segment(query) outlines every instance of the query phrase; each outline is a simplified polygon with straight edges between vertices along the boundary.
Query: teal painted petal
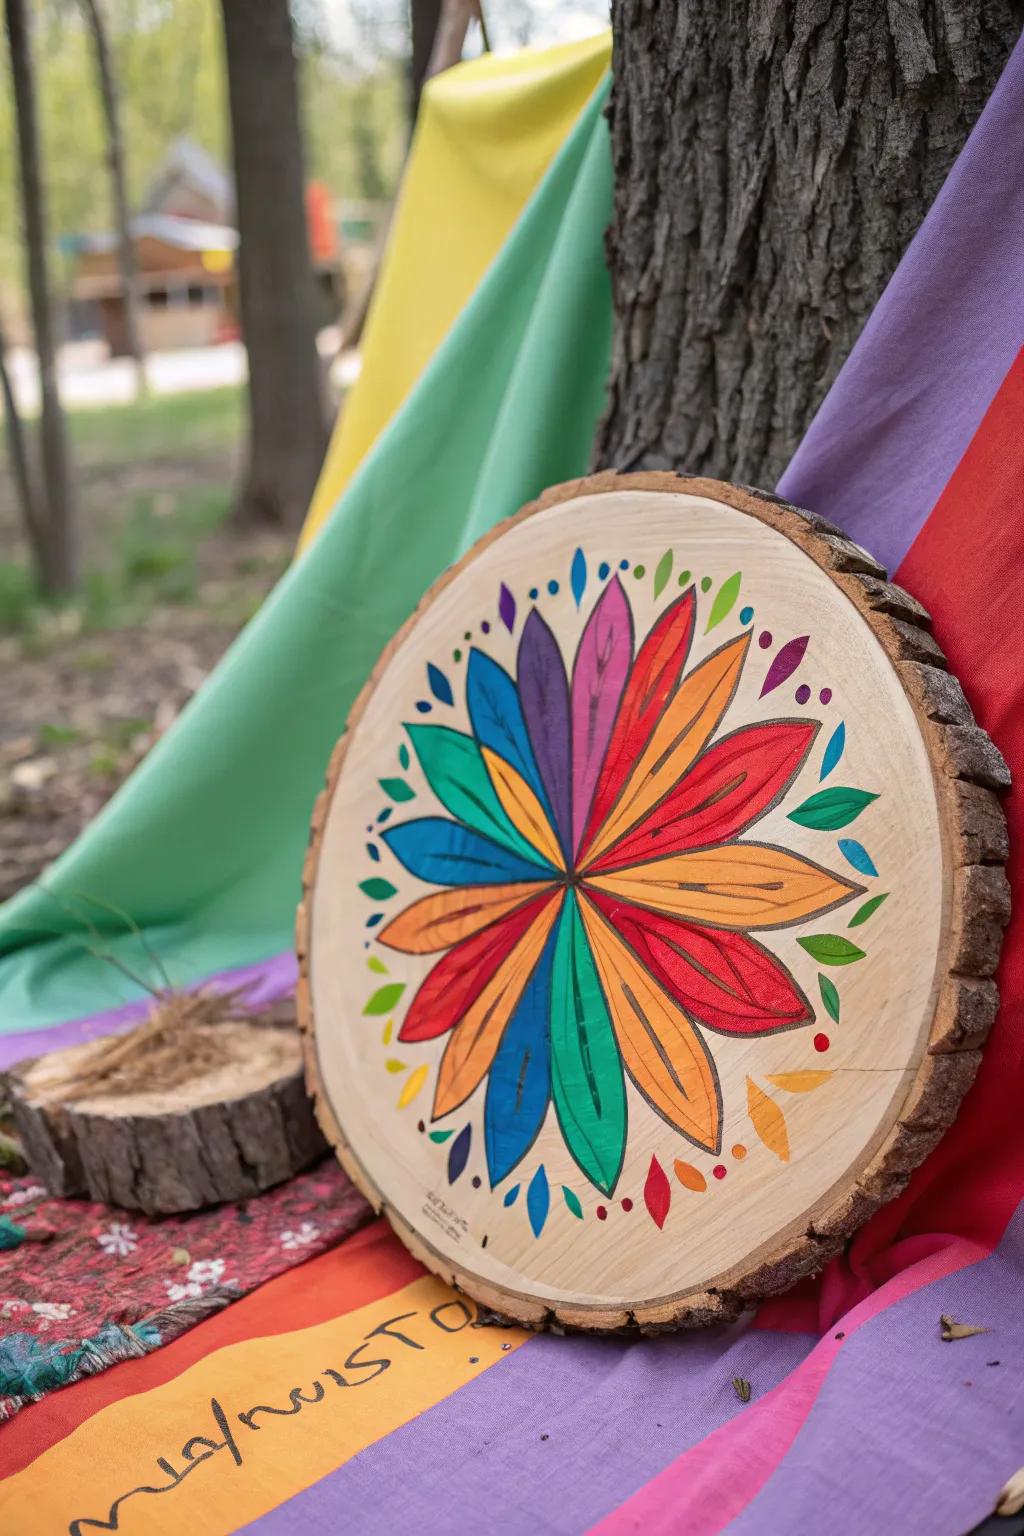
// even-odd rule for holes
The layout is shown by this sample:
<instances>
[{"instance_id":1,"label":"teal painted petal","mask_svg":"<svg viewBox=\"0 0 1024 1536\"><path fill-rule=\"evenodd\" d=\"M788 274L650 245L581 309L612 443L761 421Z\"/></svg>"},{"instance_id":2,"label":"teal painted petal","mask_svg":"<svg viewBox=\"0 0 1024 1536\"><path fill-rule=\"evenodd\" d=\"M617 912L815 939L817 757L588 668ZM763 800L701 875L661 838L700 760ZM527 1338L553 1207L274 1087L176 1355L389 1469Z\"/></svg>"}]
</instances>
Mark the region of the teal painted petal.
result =
<instances>
[{"instance_id":1,"label":"teal painted petal","mask_svg":"<svg viewBox=\"0 0 1024 1536\"><path fill-rule=\"evenodd\" d=\"M513 825L503 810L483 761L477 741L472 737L446 727L409 724L407 728L414 751L433 792L449 812L468 827L503 845L527 860L545 867L551 867Z\"/></svg>"},{"instance_id":2,"label":"teal painted petal","mask_svg":"<svg viewBox=\"0 0 1024 1536\"><path fill-rule=\"evenodd\" d=\"M604 1194L611 1195L620 1173L625 1149L627 1114L623 1066L614 1031L574 895L566 901L558 927L551 988L551 1061L552 1095L566 1147L587 1178Z\"/></svg>"},{"instance_id":3,"label":"teal painted petal","mask_svg":"<svg viewBox=\"0 0 1024 1536\"><path fill-rule=\"evenodd\" d=\"M540 1164L527 1189L527 1210L531 1228L535 1237L539 1237L546 1222L550 1206L550 1190L544 1166Z\"/></svg>"}]
</instances>

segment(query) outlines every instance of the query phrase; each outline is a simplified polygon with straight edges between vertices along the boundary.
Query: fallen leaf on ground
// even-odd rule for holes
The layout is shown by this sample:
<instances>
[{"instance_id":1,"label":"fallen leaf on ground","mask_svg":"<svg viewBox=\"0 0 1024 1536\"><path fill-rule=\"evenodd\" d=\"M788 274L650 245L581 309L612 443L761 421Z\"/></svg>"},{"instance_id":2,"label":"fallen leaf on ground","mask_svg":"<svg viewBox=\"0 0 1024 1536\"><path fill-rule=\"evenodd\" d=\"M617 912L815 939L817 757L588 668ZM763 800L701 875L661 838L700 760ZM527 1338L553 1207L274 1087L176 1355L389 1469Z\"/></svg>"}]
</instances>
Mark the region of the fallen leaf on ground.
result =
<instances>
[{"instance_id":1,"label":"fallen leaf on ground","mask_svg":"<svg viewBox=\"0 0 1024 1536\"><path fill-rule=\"evenodd\" d=\"M958 1322L951 1316L943 1313L940 1318L941 1337L943 1341L952 1341L986 1333L990 1331L987 1327L970 1325Z\"/></svg>"},{"instance_id":2,"label":"fallen leaf on ground","mask_svg":"<svg viewBox=\"0 0 1024 1536\"><path fill-rule=\"evenodd\" d=\"M741 1377L737 1376L732 1379L732 1386L737 1396L742 1403L748 1403L751 1398L751 1385L749 1381Z\"/></svg>"}]
</instances>

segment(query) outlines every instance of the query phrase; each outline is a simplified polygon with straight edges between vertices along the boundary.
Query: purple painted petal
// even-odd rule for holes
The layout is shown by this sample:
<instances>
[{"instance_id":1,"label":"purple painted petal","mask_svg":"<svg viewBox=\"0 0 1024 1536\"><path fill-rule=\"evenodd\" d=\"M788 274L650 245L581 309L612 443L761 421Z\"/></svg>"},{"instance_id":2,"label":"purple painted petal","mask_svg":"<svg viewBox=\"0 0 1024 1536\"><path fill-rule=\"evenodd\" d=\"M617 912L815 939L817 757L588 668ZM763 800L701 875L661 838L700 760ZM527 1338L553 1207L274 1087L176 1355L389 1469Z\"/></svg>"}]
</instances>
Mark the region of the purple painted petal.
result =
<instances>
[{"instance_id":1,"label":"purple painted petal","mask_svg":"<svg viewBox=\"0 0 1024 1536\"><path fill-rule=\"evenodd\" d=\"M632 660L633 644L632 613L618 577L608 585L592 612L581 637L573 669L572 690L572 777L573 851L579 848L596 784L601 769Z\"/></svg>"},{"instance_id":2,"label":"purple painted petal","mask_svg":"<svg viewBox=\"0 0 1024 1536\"><path fill-rule=\"evenodd\" d=\"M515 598L505 583L501 583L499 595L499 602L498 606L499 616L509 633L513 632L517 609Z\"/></svg>"},{"instance_id":3,"label":"purple painted petal","mask_svg":"<svg viewBox=\"0 0 1024 1536\"><path fill-rule=\"evenodd\" d=\"M759 696L763 697L785 682L799 666L803 659L809 640L809 634L794 638L781 648L772 661Z\"/></svg>"},{"instance_id":4,"label":"purple painted petal","mask_svg":"<svg viewBox=\"0 0 1024 1536\"><path fill-rule=\"evenodd\" d=\"M533 608L524 626L518 651L517 682L522 710L536 761L553 814L559 841L567 858L571 857L571 786L569 689L563 660L557 641L539 611Z\"/></svg>"}]
</instances>

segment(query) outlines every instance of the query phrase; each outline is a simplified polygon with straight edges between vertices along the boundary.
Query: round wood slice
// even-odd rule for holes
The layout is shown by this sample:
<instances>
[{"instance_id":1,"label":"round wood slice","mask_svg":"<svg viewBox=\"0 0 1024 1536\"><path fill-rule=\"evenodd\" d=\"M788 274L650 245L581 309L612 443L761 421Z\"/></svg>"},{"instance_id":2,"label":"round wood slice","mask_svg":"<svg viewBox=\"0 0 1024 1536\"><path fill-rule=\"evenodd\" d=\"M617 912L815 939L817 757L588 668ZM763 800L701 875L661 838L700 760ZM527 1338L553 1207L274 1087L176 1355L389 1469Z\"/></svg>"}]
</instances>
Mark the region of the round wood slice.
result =
<instances>
[{"instance_id":1,"label":"round wood slice","mask_svg":"<svg viewBox=\"0 0 1024 1536\"><path fill-rule=\"evenodd\" d=\"M108 1038L65 1049L18 1064L7 1076L14 1117L32 1172L57 1196L82 1196L154 1215L176 1213L254 1195L302 1170L326 1149L303 1082L300 1041L291 1008L265 1015L209 1021L190 1028L188 1049L197 1057L197 1070L176 1072L173 1085L161 1087L160 1074L140 1066L140 1082L116 1087L75 1087L113 1044ZM133 1036L123 1036L115 1046L131 1047Z\"/></svg>"},{"instance_id":2,"label":"round wood slice","mask_svg":"<svg viewBox=\"0 0 1024 1536\"><path fill-rule=\"evenodd\" d=\"M438 582L385 652L354 709L315 812L298 925L299 1013L320 1123L352 1179L426 1265L484 1305L529 1325L597 1328L691 1326L719 1321L820 1267L858 1225L900 1190L955 1117L998 1003L993 978L1008 910L1005 821L995 793L1009 784L1004 760L975 722L917 603L836 528L765 493L668 474L600 475L555 488L498 528Z\"/></svg>"}]
</instances>

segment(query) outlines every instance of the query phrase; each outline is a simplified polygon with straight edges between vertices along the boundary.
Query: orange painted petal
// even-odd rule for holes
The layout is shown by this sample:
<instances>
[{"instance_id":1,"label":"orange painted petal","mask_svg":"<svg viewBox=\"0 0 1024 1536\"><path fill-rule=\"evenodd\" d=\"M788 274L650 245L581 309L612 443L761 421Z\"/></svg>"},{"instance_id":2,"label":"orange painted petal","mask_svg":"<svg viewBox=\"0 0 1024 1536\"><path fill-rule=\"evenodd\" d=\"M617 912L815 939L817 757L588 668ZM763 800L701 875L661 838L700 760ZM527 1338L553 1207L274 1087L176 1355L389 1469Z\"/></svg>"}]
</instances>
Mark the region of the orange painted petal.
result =
<instances>
[{"instance_id":1,"label":"orange painted petal","mask_svg":"<svg viewBox=\"0 0 1024 1536\"><path fill-rule=\"evenodd\" d=\"M582 899L580 909L625 1066L639 1091L667 1122L700 1147L717 1154L721 1139L721 1099L717 1074L705 1044L686 1015L654 980L588 899Z\"/></svg>"},{"instance_id":2,"label":"orange painted petal","mask_svg":"<svg viewBox=\"0 0 1024 1536\"><path fill-rule=\"evenodd\" d=\"M480 885L443 889L415 902L395 917L379 934L378 941L394 950L411 954L426 954L448 949L512 912L526 901L539 894L542 886L532 881L502 885Z\"/></svg>"},{"instance_id":3,"label":"orange painted petal","mask_svg":"<svg viewBox=\"0 0 1024 1536\"><path fill-rule=\"evenodd\" d=\"M490 1069L504 1030L539 959L562 904L562 893L561 889L551 895L540 908L526 932L495 972L453 1030L439 1068L432 1118L437 1119L451 1112L470 1096Z\"/></svg>"},{"instance_id":4,"label":"orange painted petal","mask_svg":"<svg viewBox=\"0 0 1024 1536\"><path fill-rule=\"evenodd\" d=\"M660 717L619 798L595 836L586 856L590 864L640 821L673 788L701 752L717 728L735 693L751 639L748 630L710 655L685 678Z\"/></svg>"},{"instance_id":5,"label":"orange painted petal","mask_svg":"<svg viewBox=\"0 0 1024 1536\"><path fill-rule=\"evenodd\" d=\"M564 858L556 836L538 797L519 772L502 757L486 747L481 747L481 753L493 786L503 809L514 826L543 857L560 869L564 868Z\"/></svg>"},{"instance_id":6,"label":"orange painted petal","mask_svg":"<svg viewBox=\"0 0 1024 1536\"><path fill-rule=\"evenodd\" d=\"M830 911L854 895L862 893L863 888L802 857L775 846L737 841L714 849L678 854L607 875L588 877L588 884L612 897L698 923L733 929L766 929L787 926Z\"/></svg>"}]
</instances>

